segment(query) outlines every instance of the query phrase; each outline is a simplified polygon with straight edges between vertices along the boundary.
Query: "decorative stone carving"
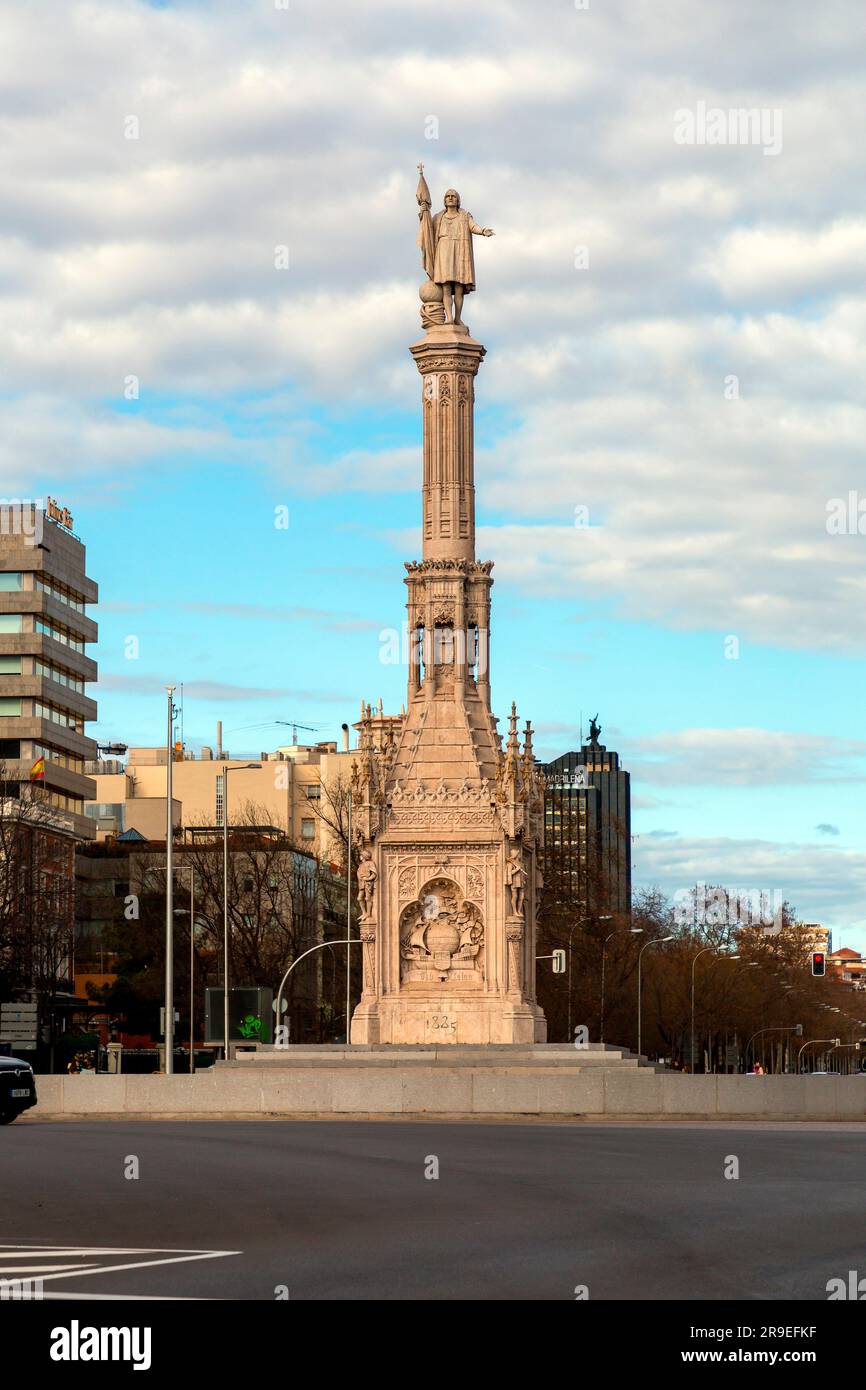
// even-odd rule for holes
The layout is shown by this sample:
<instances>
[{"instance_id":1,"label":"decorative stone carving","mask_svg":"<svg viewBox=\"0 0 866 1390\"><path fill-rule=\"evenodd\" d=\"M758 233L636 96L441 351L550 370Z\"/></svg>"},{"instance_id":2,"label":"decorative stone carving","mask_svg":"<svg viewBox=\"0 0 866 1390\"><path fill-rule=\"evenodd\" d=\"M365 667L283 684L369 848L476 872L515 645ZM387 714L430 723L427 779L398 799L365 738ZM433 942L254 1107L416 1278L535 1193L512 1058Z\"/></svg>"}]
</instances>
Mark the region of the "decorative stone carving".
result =
<instances>
[{"instance_id":1,"label":"decorative stone carving","mask_svg":"<svg viewBox=\"0 0 866 1390\"><path fill-rule=\"evenodd\" d=\"M478 902L482 902L484 897L484 878L482 870L478 866L470 865L467 871L467 892L468 896Z\"/></svg>"},{"instance_id":2,"label":"decorative stone carving","mask_svg":"<svg viewBox=\"0 0 866 1390\"><path fill-rule=\"evenodd\" d=\"M455 983L461 980L480 981L484 974L480 955L484 937L483 921L478 905L463 897L458 884L451 879L436 877L427 882L417 899L406 908L401 916L400 935L403 979L421 982L435 981Z\"/></svg>"},{"instance_id":3,"label":"decorative stone carving","mask_svg":"<svg viewBox=\"0 0 866 1390\"><path fill-rule=\"evenodd\" d=\"M419 294L422 304L420 311L422 326L426 329L445 323L446 318L443 300L443 291L442 286L428 280L420 287Z\"/></svg>"},{"instance_id":4,"label":"decorative stone carving","mask_svg":"<svg viewBox=\"0 0 866 1390\"><path fill-rule=\"evenodd\" d=\"M416 871L414 866L406 866L400 869L398 877L398 893L401 900L411 899L415 896L417 879L416 876Z\"/></svg>"},{"instance_id":5,"label":"decorative stone carving","mask_svg":"<svg viewBox=\"0 0 866 1390\"><path fill-rule=\"evenodd\" d=\"M491 575L494 562L490 561L481 562L465 560L461 558L449 559L433 559L419 561L404 561L404 567L409 574L418 575L434 571L448 571L470 576L487 577Z\"/></svg>"},{"instance_id":6,"label":"decorative stone carving","mask_svg":"<svg viewBox=\"0 0 866 1390\"><path fill-rule=\"evenodd\" d=\"M493 827L496 820L495 813L491 810L461 810L447 807L442 809L429 808L406 811L393 811L388 820L389 829L429 829L444 832L452 827L461 829L486 826Z\"/></svg>"},{"instance_id":7,"label":"decorative stone carving","mask_svg":"<svg viewBox=\"0 0 866 1390\"><path fill-rule=\"evenodd\" d=\"M456 789L448 788L442 780L435 790L419 781L412 790L404 789L398 781L391 792L391 805L396 808L407 806L442 805L468 806L473 805L490 807L492 800L491 790L485 777L478 785L470 785L465 778L460 787Z\"/></svg>"},{"instance_id":8,"label":"decorative stone carving","mask_svg":"<svg viewBox=\"0 0 866 1390\"><path fill-rule=\"evenodd\" d=\"M360 930L360 936L362 944L362 962L363 972L362 987L364 995L370 997L375 995L376 990L375 967L375 946L376 932L374 926L362 924Z\"/></svg>"},{"instance_id":9,"label":"decorative stone carving","mask_svg":"<svg viewBox=\"0 0 866 1390\"><path fill-rule=\"evenodd\" d=\"M508 950L508 990L510 994L519 995L521 991L520 951L523 938L523 928L516 924L509 924L506 931Z\"/></svg>"}]
</instances>

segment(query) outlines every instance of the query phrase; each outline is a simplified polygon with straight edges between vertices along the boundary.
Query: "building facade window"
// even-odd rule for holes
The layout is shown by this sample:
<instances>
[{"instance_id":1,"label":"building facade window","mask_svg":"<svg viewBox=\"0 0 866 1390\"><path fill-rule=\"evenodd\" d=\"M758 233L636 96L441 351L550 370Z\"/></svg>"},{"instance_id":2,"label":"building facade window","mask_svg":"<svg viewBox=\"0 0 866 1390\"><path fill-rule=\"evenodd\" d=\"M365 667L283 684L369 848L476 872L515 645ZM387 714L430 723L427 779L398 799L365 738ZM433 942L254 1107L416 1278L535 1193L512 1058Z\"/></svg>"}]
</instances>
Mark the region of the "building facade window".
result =
<instances>
[{"instance_id":1,"label":"building facade window","mask_svg":"<svg viewBox=\"0 0 866 1390\"><path fill-rule=\"evenodd\" d=\"M311 818L303 818L301 821L301 838L305 840L311 840L315 838L315 821Z\"/></svg>"},{"instance_id":2,"label":"building facade window","mask_svg":"<svg viewBox=\"0 0 866 1390\"><path fill-rule=\"evenodd\" d=\"M37 618L35 628L36 632L45 635L75 651L84 653L84 640L63 627L45 620ZM21 631L20 623L22 619L20 615L0 615L0 631ZM2 620L11 618L17 616L19 624L19 628L2 627Z\"/></svg>"},{"instance_id":3,"label":"building facade window","mask_svg":"<svg viewBox=\"0 0 866 1390\"><path fill-rule=\"evenodd\" d=\"M35 665L35 672L44 678L49 679L78 693L84 693L85 684L82 678L69 671L54 664L36 660ZM0 657L0 673L3 673L2 659Z\"/></svg>"},{"instance_id":4,"label":"building facade window","mask_svg":"<svg viewBox=\"0 0 866 1390\"><path fill-rule=\"evenodd\" d=\"M82 596L58 581L47 579L39 575L36 579L36 589L46 593L79 612L84 612L84 600Z\"/></svg>"},{"instance_id":5,"label":"building facade window","mask_svg":"<svg viewBox=\"0 0 866 1390\"><path fill-rule=\"evenodd\" d=\"M83 734L83 721L80 716L69 711L61 709L52 705L48 705L38 701L33 701L33 712L36 717L45 719Z\"/></svg>"}]
</instances>

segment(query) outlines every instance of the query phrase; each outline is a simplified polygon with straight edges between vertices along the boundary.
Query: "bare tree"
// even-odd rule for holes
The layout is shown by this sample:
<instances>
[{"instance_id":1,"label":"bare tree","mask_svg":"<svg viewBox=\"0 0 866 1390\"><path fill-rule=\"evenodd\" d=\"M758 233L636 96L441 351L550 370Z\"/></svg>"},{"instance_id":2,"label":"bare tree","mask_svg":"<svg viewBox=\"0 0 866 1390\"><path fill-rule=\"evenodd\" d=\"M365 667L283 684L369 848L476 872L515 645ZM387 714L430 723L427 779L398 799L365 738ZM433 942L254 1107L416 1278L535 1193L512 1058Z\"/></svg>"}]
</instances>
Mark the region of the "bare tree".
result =
<instances>
[{"instance_id":1,"label":"bare tree","mask_svg":"<svg viewBox=\"0 0 866 1390\"><path fill-rule=\"evenodd\" d=\"M22 991L34 991L40 1003L48 999L71 973L74 921L74 842L65 828L62 814L50 805L41 786L25 787L17 797L0 796L0 998ZM0 767L0 781L5 785L4 769Z\"/></svg>"}]
</instances>

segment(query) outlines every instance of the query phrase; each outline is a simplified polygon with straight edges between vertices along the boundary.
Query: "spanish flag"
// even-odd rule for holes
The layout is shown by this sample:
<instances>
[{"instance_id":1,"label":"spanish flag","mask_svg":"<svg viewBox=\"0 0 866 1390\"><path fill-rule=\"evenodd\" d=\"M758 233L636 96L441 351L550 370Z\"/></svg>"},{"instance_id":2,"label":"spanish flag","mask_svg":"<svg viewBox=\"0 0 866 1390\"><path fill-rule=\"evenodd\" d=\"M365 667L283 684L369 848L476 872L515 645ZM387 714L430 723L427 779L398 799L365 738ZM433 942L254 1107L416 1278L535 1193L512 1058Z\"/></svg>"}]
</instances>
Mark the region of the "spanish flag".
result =
<instances>
[{"instance_id":1,"label":"spanish flag","mask_svg":"<svg viewBox=\"0 0 866 1390\"><path fill-rule=\"evenodd\" d=\"M30 776L30 782L44 782L45 778L45 758L42 754L34 763L31 769Z\"/></svg>"}]
</instances>

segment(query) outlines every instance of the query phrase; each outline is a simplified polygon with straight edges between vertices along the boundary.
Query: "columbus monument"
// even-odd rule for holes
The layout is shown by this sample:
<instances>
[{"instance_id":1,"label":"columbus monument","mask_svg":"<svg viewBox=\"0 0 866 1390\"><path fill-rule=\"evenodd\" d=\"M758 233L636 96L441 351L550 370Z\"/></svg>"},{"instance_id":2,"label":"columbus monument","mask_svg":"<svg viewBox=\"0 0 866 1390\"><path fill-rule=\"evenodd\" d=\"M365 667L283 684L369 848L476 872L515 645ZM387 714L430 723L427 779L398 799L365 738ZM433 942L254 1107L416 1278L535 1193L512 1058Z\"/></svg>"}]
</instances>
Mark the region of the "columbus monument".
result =
<instances>
[{"instance_id":1,"label":"columbus monument","mask_svg":"<svg viewBox=\"0 0 866 1390\"><path fill-rule=\"evenodd\" d=\"M409 655L407 711L401 720L383 721L363 705L352 777L353 813L363 965L362 995L350 1025L352 1043L528 1044L546 1041L546 1022L535 997L536 914L541 884L539 854L543 833L543 783L535 764L530 723L520 735L515 705L503 735L490 706L490 623L492 562L475 559L474 382L486 350L461 320L465 295L475 290L473 237L494 235L463 209L457 190L447 190L442 210L433 215L427 182L419 165L418 238L426 279L420 290L423 336L409 348L420 374L423 427L422 557L406 564Z\"/></svg>"}]
</instances>

